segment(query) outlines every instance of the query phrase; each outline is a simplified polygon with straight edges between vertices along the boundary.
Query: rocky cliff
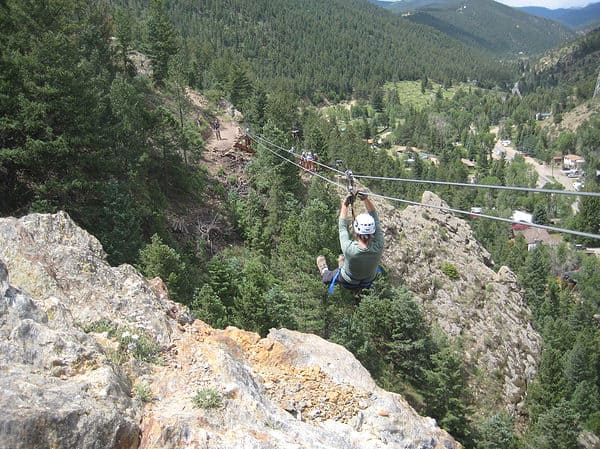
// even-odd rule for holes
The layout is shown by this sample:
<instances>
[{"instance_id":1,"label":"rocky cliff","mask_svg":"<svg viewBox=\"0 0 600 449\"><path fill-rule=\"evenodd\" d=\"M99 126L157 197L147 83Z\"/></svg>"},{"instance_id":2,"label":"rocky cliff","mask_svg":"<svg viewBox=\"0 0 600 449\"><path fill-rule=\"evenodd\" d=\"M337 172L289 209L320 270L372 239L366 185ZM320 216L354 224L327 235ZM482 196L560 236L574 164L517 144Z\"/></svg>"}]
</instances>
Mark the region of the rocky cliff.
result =
<instances>
[{"instance_id":1,"label":"rocky cliff","mask_svg":"<svg viewBox=\"0 0 600 449\"><path fill-rule=\"evenodd\" d=\"M503 408L508 412L518 414L523 408L527 383L534 378L541 349L541 337L530 325L531 313L524 302L523 293L513 273L506 266L494 271L490 254L478 244L468 222L440 209L449 207L438 196L425 191L421 202L435 207L409 206L401 212L385 204L378 204L382 221L386 234L386 249L383 260L393 274L418 295L430 321L437 324L453 340L461 345L470 375L470 384L474 390L477 409L489 411Z\"/></svg>"},{"instance_id":2,"label":"rocky cliff","mask_svg":"<svg viewBox=\"0 0 600 449\"><path fill-rule=\"evenodd\" d=\"M374 448L457 448L461 447L431 419L419 416L401 397L378 388L364 369L346 349L313 336L282 329L272 331L266 338L234 328L216 330L187 316L186 310L169 300L159 279L149 282L129 266L109 267L99 241L76 226L65 213L50 215L33 214L20 219L0 218L0 392L0 449L63 448L170 448Z\"/></svg>"}]
</instances>

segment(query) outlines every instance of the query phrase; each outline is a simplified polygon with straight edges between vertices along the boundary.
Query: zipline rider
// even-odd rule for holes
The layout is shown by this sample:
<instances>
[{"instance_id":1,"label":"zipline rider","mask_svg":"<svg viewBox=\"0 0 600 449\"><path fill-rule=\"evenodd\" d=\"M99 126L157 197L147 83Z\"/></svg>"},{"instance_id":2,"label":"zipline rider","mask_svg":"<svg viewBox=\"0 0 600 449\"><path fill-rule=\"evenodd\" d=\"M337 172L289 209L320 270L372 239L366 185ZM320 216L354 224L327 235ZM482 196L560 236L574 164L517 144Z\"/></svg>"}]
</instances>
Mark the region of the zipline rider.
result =
<instances>
[{"instance_id":1,"label":"zipline rider","mask_svg":"<svg viewBox=\"0 0 600 449\"><path fill-rule=\"evenodd\" d=\"M360 191L355 195L351 193L342 201L339 218L339 237L342 254L338 259L338 268L329 271L324 255L317 256L317 265L324 283L331 284L330 293L337 282L344 288L351 289L369 288L376 277L379 270L378 268L384 246L384 236L380 226L379 218L374 206L366 193ZM367 211L357 216L352 224L355 235L355 240L350 238L349 229L348 209L352 204L356 196L362 200Z\"/></svg>"}]
</instances>

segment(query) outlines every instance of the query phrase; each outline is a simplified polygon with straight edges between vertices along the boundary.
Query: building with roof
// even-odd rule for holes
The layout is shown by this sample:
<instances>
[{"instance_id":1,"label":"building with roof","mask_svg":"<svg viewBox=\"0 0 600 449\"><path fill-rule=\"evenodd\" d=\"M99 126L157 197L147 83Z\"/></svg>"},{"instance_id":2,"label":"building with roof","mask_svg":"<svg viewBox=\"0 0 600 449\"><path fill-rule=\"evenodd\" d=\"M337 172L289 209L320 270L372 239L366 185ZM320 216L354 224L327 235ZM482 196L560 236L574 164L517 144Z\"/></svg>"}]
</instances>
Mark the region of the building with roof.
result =
<instances>
[{"instance_id":1,"label":"building with roof","mask_svg":"<svg viewBox=\"0 0 600 449\"><path fill-rule=\"evenodd\" d=\"M469 168L474 168L476 167L476 163L475 162L465 158L461 158L461 162L466 166Z\"/></svg>"},{"instance_id":2,"label":"building with roof","mask_svg":"<svg viewBox=\"0 0 600 449\"><path fill-rule=\"evenodd\" d=\"M556 246L561 242L561 238L557 236L553 236L549 234L547 230L541 228L533 227L526 227L522 228L513 230L514 236L522 235L527 243L529 251L533 250L538 244L545 244L551 246Z\"/></svg>"},{"instance_id":3,"label":"building with roof","mask_svg":"<svg viewBox=\"0 0 600 449\"><path fill-rule=\"evenodd\" d=\"M581 169L585 163L585 159L581 156L573 154L568 154L563 156L563 166L568 168L571 169Z\"/></svg>"}]
</instances>

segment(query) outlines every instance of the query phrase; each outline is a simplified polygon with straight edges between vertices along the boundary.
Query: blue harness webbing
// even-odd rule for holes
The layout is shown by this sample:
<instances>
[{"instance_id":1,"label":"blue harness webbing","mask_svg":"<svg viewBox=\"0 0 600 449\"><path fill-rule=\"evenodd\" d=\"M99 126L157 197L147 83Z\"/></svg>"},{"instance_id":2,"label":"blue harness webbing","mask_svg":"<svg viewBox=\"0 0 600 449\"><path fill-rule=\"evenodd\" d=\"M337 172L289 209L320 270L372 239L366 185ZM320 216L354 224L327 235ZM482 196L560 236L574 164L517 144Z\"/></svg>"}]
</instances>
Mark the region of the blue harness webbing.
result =
<instances>
[{"instance_id":1,"label":"blue harness webbing","mask_svg":"<svg viewBox=\"0 0 600 449\"><path fill-rule=\"evenodd\" d=\"M331 281L328 288L328 294L331 295L333 294L336 283L338 283L343 287L347 289L370 288L372 285L375 279L368 282L361 282L357 284L340 283L339 279L342 267L341 266ZM383 271L378 265L376 273L379 274Z\"/></svg>"}]
</instances>

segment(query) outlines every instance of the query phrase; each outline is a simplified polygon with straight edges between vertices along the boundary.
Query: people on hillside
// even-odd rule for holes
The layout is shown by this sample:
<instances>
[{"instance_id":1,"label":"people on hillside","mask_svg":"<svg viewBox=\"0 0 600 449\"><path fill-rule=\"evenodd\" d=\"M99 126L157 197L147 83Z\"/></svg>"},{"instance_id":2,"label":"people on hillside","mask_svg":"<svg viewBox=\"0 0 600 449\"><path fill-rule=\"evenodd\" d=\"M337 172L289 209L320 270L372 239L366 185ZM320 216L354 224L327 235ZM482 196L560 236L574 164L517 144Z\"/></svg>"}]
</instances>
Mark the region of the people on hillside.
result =
<instances>
[{"instance_id":1,"label":"people on hillside","mask_svg":"<svg viewBox=\"0 0 600 449\"><path fill-rule=\"evenodd\" d=\"M212 126L215 136L218 139L216 140L221 140L220 127L220 121L216 117L212 123Z\"/></svg>"},{"instance_id":2,"label":"people on hillside","mask_svg":"<svg viewBox=\"0 0 600 449\"><path fill-rule=\"evenodd\" d=\"M329 270L325 257L321 255L317 257L317 265L323 282L327 284L338 283L344 288L353 289L368 287L375 278L378 272L378 267L384 247L384 236L380 224L378 215L372 202L365 192L358 192L357 195L363 202L367 212L357 216L352 224L355 239L350 238L349 229L350 221L347 216L349 207L356 197L351 193L342 201L339 218L339 237L342 254L338 257L338 267L333 270Z\"/></svg>"},{"instance_id":3,"label":"people on hillside","mask_svg":"<svg viewBox=\"0 0 600 449\"><path fill-rule=\"evenodd\" d=\"M313 155L312 151L308 151L306 155L306 167L309 171L313 171L314 169Z\"/></svg>"}]
</instances>

